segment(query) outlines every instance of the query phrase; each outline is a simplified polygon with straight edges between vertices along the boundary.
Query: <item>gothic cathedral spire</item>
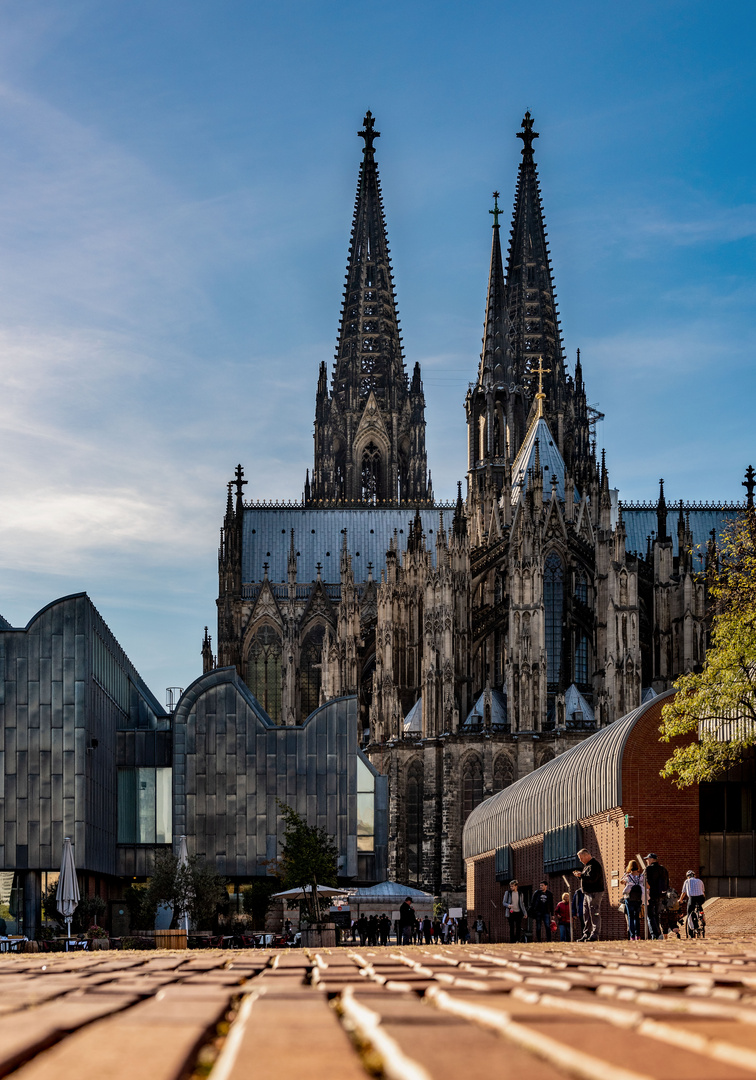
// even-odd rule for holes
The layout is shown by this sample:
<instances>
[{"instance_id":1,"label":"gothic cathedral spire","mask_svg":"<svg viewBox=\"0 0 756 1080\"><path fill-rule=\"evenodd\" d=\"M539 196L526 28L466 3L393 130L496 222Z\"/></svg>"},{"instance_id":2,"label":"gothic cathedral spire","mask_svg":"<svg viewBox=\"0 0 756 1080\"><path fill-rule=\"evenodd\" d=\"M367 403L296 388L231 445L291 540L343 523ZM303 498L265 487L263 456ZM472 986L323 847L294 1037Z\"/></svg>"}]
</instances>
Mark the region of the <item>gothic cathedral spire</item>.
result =
<instances>
[{"instance_id":1,"label":"gothic cathedral spire","mask_svg":"<svg viewBox=\"0 0 756 1080\"><path fill-rule=\"evenodd\" d=\"M342 503L396 505L403 502L424 503L432 500L428 484L425 442L424 397L419 365L415 365L411 384L405 368L374 143L379 134L369 110L359 134L364 140L352 228L343 305L333 375L329 392L325 362L321 363L316 402L314 466L307 505Z\"/></svg>"},{"instance_id":2,"label":"gothic cathedral spire","mask_svg":"<svg viewBox=\"0 0 756 1080\"><path fill-rule=\"evenodd\" d=\"M566 369L562 343L539 184L533 151L533 141L540 136L533 129L533 119L527 111L518 136L523 144L517 182L516 195L507 264L507 305L513 327L515 378L517 383L529 374L532 365L541 357L551 373L544 386L548 405L547 414L553 432L558 432L557 414L563 410L566 386Z\"/></svg>"}]
</instances>

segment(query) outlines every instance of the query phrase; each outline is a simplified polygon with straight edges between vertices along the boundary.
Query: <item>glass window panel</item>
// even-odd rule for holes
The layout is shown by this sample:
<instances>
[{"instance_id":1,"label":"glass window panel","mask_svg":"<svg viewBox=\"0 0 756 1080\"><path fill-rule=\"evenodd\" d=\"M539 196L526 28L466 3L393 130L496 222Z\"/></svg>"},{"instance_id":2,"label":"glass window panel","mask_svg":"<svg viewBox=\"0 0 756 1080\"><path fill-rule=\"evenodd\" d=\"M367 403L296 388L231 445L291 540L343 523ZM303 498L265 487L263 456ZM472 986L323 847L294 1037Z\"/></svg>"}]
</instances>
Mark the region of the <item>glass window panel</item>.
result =
<instances>
[{"instance_id":1,"label":"glass window panel","mask_svg":"<svg viewBox=\"0 0 756 1080\"><path fill-rule=\"evenodd\" d=\"M306 636L301 655L301 692L302 714L303 718L308 716L320 705L320 692L322 677L321 665L323 641L325 634L324 626L317 626Z\"/></svg>"},{"instance_id":2,"label":"glass window panel","mask_svg":"<svg viewBox=\"0 0 756 1080\"><path fill-rule=\"evenodd\" d=\"M358 755L357 760L357 788L358 792L374 792L374 776L364 761Z\"/></svg>"},{"instance_id":3,"label":"glass window panel","mask_svg":"<svg viewBox=\"0 0 756 1080\"><path fill-rule=\"evenodd\" d=\"M168 767L156 768L156 822L155 833L156 843L170 843L172 839L172 769Z\"/></svg>"},{"instance_id":4,"label":"glass window panel","mask_svg":"<svg viewBox=\"0 0 756 1080\"><path fill-rule=\"evenodd\" d=\"M553 551L546 559L544 566L544 596L547 662L547 683L556 685L560 680L561 662L563 598L563 569L561 561Z\"/></svg>"},{"instance_id":5,"label":"glass window panel","mask_svg":"<svg viewBox=\"0 0 756 1080\"><path fill-rule=\"evenodd\" d=\"M374 797L372 793L359 793L357 797L357 827L358 835L373 835L374 831Z\"/></svg>"},{"instance_id":6,"label":"glass window panel","mask_svg":"<svg viewBox=\"0 0 756 1080\"><path fill-rule=\"evenodd\" d=\"M154 768L137 768L137 808L138 816L137 843L155 843L155 837L156 780Z\"/></svg>"},{"instance_id":7,"label":"glass window panel","mask_svg":"<svg viewBox=\"0 0 756 1080\"><path fill-rule=\"evenodd\" d=\"M132 768L119 768L117 780L117 843L137 843L137 823L136 770Z\"/></svg>"}]
</instances>

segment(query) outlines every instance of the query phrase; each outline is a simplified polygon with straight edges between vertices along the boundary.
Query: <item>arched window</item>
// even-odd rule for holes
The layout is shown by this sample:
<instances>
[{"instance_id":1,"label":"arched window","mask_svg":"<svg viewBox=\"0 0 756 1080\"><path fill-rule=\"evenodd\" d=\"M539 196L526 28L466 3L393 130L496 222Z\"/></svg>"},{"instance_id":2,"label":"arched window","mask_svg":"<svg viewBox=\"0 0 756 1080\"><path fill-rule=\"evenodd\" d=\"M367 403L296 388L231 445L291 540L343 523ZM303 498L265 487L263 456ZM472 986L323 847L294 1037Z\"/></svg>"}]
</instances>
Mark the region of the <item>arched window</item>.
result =
<instances>
[{"instance_id":1,"label":"arched window","mask_svg":"<svg viewBox=\"0 0 756 1080\"><path fill-rule=\"evenodd\" d=\"M553 750L549 747L541 747L536 750L535 757L535 764L537 769L546 763L554 759L555 755Z\"/></svg>"},{"instance_id":2,"label":"arched window","mask_svg":"<svg viewBox=\"0 0 756 1080\"><path fill-rule=\"evenodd\" d=\"M585 633L579 632L575 651L574 680L575 684L586 684L588 681L588 639Z\"/></svg>"},{"instance_id":3,"label":"arched window","mask_svg":"<svg viewBox=\"0 0 756 1080\"><path fill-rule=\"evenodd\" d=\"M381 497L381 454L377 446L371 442L365 448L362 455L361 478L361 497L363 501L374 502Z\"/></svg>"},{"instance_id":4,"label":"arched window","mask_svg":"<svg viewBox=\"0 0 756 1080\"><path fill-rule=\"evenodd\" d=\"M307 634L302 646L300 670L301 704L301 713L303 720L320 705L320 692L322 680L322 650L325 630L322 625L314 628Z\"/></svg>"},{"instance_id":5,"label":"arched window","mask_svg":"<svg viewBox=\"0 0 756 1080\"><path fill-rule=\"evenodd\" d=\"M406 793L406 838L408 879L410 883L417 884L421 882L422 876L423 807L423 775L421 766L416 762L409 766Z\"/></svg>"},{"instance_id":6,"label":"arched window","mask_svg":"<svg viewBox=\"0 0 756 1080\"><path fill-rule=\"evenodd\" d=\"M495 794L512 784L514 780L514 767L511 758L505 754L499 754L494 763L493 778L493 793Z\"/></svg>"},{"instance_id":7,"label":"arched window","mask_svg":"<svg viewBox=\"0 0 756 1080\"><path fill-rule=\"evenodd\" d=\"M481 762L476 756L467 759L463 769L462 784L462 798L463 822L469 815L483 800L483 774Z\"/></svg>"},{"instance_id":8,"label":"arched window","mask_svg":"<svg viewBox=\"0 0 756 1080\"><path fill-rule=\"evenodd\" d=\"M250 689L272 720L279 724L281 720L282 671L282 640L272 626L265 625L255 633L247 656L246 673L246 683Z\"/></svg>"},{"instance_id":9,"label":"arched window","mask_svg":"<svg viewBox=\"0 0 756 1080\"><path fill-rule=\"evenodd\" d=\"M544 566L544 597L547 664L547 684L558 684L560 679L562 643L563 585L564 573L561 559L552 551L546 558Z\"/></svg>"},{"instance_id":10,"label":"arched window","mask_svg":"<svg viewBox=\"0 0 756 1080\"><path fill-rule=\"evenodd\" d=\"M587 604L588 597L587 578L585 571L581 570L576 572L575 581L575 597L584 604Z\"/></svg>"}]
</instances>

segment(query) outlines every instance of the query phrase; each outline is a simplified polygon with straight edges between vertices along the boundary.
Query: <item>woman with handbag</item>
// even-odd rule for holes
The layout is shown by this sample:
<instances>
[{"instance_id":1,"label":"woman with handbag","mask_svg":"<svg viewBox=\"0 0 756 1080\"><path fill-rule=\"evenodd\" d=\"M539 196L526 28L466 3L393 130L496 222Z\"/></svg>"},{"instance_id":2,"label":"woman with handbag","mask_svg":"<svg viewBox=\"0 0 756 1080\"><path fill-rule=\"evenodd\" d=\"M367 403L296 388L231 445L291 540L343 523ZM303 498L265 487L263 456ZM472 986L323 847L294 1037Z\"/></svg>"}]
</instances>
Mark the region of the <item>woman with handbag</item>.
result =
<instances>
[{"instance_id":1,"label":"woman with handbag","mask_svg":"<svg viewBox=\"0 0 756 1080\"><path fill-rule=\"evenodd\" d=\"M630 860L621 881L625 887L623 892L622 901L628 929L628 939L633 940L640 940L640 913L643 897L643 876L638 863L634 860Z\"/></svg>"}]
</instances>

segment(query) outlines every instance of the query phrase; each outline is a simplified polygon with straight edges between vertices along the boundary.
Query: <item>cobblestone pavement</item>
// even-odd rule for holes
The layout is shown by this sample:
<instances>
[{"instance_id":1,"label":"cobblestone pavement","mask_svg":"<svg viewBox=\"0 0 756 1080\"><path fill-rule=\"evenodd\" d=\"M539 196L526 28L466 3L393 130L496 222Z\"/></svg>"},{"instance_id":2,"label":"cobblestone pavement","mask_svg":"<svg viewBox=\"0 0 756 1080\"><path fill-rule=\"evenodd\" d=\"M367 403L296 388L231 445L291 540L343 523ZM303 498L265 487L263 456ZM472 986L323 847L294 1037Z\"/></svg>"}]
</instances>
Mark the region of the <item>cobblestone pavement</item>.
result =
<instances>
[{"instance_id":1,"label":"cobblestone pavement","mask_svg":"<svg viewBox=\"0 0 756 1080\"><path fill-rule=\"evenodd\" d=\"M138 1076L151 1080L289 1080L366 1080L371 1075L396 1080L484 1080L503 1074L537 1080L578 1077L594 1080L733 1080L756 1076L756 942L704 942L528 946L441 946L310 951L181 952L5 955L0 958L0 1074L24 1080L113 1080Z\"/></svg>"}]
</instances>

